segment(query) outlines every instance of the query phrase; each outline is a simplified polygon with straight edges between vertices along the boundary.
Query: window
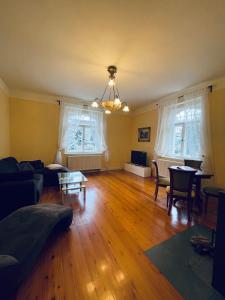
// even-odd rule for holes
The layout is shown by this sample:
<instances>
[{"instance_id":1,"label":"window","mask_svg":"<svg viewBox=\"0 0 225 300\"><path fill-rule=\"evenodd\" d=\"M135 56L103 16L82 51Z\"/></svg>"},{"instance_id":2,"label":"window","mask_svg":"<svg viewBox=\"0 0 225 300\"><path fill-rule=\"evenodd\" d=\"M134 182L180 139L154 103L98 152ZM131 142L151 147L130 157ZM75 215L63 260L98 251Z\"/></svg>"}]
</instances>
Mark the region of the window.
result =
<instances>
[{"instance_id":1,"label":"window","mask_svg":"<svg viewBox=\"0 0 225 300\"><path fill-rule=\"evenodd\" d=\"M73 104L69 104L65 103L62 108L61 115L60 144L61 148L64 149L65 153L77 153L81 154L90 153L103 153L106 149L104 131L104 116L103 112L90 109L83 109Z\"/></svg>"},{"instance_id":2,"label":"window","mask_svg":"<svg viewBox=\"0 0 225 300\"><path fill-rule=\"evenodd\" d=\"M181 159L187 158L198 159L202 159L202 158L208 150L206 147L207 141L206 129L205 106L204 107L205 100L205 96L200 94L195 96L191 95L185 96L182 98L169 100L168 102L162 103L159 107L159 116L155 151L157 155L165 157Z\"/></svg>"},{"instance_id":3,"label":"window","mask_svg":"<svg viewBox=\"0 0 225 300\"><path fill-rule=\"evenodd\" d=\"M97 127L96 124L96 120L91 120L90 116L86 113L82 113L82 114L77 117L78 116L71 116L70 123L70 137L68 146L67 150L68 152L83 153L89 152L90 153L96 152L98 151L97 146L97 144L95 140L95 135L99 134L96 131ZM75 123L77 123L77 126L74 126Z\"/></svg>"},{"instance_id":4,"label":"window","mask_svg":"<svg viewBox=\"0 0 225 300\"><path fill-rule=\"evenodd\" d=\"M172 152L174 157L183 157L190 158L191 156L198 157L200 156L200 139L201 139L200 135L200 131L201 113L202 115L201 106L201 102L196 100L195 107L189 107L188 104L179 104L177 107L177 112L175 116L175 120L173 134L173 148ZM192 106L191 102L189 106Z\"/></svg>"},{"instance_id":5,"label":"window","mask_svg":"<svg viewBox=\"0 0 225 300\"><path fill-rule=\"evenodd\" d=\"M95 130L95 126L81 125L74 131L73 135L75 136L71 139L71 142L68 148L68 151L73 152L81 152L79 153L86 152L97 152L96 145L94 141Z\"/></svg>"}]
</instances>

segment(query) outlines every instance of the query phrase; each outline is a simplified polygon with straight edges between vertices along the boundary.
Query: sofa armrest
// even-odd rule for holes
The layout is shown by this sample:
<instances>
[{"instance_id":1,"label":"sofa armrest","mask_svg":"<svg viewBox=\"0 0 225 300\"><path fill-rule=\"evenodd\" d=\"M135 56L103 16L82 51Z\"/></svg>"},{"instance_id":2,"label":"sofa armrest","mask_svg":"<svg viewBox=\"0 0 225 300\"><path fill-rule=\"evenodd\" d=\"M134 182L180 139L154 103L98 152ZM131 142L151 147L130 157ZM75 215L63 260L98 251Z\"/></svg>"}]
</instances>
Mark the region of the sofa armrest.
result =
<instances>
[{"instance_id":1,"label":"sofa armrest","mask_svg":"<svg viewBox=\"0 0 225 300\"><path fill-rule=\"evenodd\" d=\"M36 204L38 199L37 198L37 192L34 180L24 180L22 181L12 181L0 183L0 197L2 201L1 200L0 209L0 219L4 218L6 216L12 212L24 206Z\"/></svg>"},{"instance_id":2,"label":"sofa armrest","mask_svg":"<svg viewBox=\"0 0 225 300\"><path fill-rule=\"evenodd\" d=\"M19 172L9 173L0 173L0 183L3 182L13 181L26 180L33 179L33 172L31 171L17 171Z\"/></svg>"}]
</instances>

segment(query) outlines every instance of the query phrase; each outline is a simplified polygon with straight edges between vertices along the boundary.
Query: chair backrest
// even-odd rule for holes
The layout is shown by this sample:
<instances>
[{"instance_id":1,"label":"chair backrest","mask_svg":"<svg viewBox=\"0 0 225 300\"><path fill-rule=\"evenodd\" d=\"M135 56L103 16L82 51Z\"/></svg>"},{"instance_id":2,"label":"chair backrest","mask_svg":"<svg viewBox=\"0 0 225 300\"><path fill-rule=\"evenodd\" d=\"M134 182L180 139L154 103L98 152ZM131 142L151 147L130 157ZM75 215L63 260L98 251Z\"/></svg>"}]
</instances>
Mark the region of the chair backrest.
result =
<instances>
[{"instance_id":1,"label":"chair backrest","mask_svg":"<svg viewBox=\"0 0 225 300\"><path fill-rule=\"evenodd\" d=\"M192 185L194 177L194 176L196 172L195 170L185 170L179 169L169 168L170 176L170 190L172 194L174 190L188 193L190 196L192 189Z\"/></svg>"},{"instance_id":2,"label":"chair backrest","mask_svg":"<svg viewBox=\"0 0 225 300\"><path fill-rule=\"evenodd\" d=\"M155 177L158 181L159 177L159 174L157 161L156 160L152 160L152 164L154 165L155 169Z\"/></svg>"},{"instance_id":3,"label":"chair backrest","mask_svg":"<svg viewBox=\"0 0 225 300\"><path fill-rule=\"evenodd\" d=\"M191 160L185 159L184 161L184 165L187 166L191 167L198 170L201 170L201 167L202 161L198 160Z\"/></svg>"}]
</instances>

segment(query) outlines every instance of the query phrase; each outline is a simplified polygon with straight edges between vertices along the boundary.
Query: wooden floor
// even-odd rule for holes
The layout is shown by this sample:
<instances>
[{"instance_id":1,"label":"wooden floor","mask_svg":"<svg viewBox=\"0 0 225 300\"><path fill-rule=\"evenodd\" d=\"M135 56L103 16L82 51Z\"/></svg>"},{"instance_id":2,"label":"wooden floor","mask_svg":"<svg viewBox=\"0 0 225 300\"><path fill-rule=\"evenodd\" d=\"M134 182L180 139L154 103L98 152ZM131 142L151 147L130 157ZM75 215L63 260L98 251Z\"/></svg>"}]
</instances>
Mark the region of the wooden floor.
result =
<instances>
[{"instance_id":1,"label":"wooden floor","mask_svg":"<svg viewBox=\"0 0 225 300\"><path fill-rule=\"evenodd\" d=\"M29 277L22 285L12 299L23 300L57 300L61 299L72 300L95 299L102 300L125 299L167 299L183 299L180 295L144 254L145 250L171 237L187 227L186 211L173 208L171 217L167 216L165 201L165 191L161 189L157 203L153 201L154 183L149 179L144 179L123 171L114 171L88 175L87 194L86 206L81 196L76 200L69 199L67 205L73 206L74 212L73 224L67 232L51 237ZM60 195L58 189L50 188L44 191L41 202L54 203L60 203ZM215 208L210 206L207 217L195 218L192 223L199 222L212 227L215 223Z\"/></svg>"}]
</instances>

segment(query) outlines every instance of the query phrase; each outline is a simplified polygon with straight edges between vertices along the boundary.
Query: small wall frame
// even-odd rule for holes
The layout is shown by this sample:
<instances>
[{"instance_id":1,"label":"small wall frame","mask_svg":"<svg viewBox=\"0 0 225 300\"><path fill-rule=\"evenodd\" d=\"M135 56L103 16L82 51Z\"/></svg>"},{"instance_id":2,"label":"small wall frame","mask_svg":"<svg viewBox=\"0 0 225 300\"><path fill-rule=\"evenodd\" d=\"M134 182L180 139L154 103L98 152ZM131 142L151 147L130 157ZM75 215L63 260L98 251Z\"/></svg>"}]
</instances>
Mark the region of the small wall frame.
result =
<instances>
[{"instance_id":1,"label":"small wall frame","mask_svg":"<svg viewBox=\"0 0 225 300\"><path fill-rule=\"evenodd\" d=\"M150 142L151 127L145 127L143 128L138 128L138 142Z\"/></svg>"}]
</instances>

